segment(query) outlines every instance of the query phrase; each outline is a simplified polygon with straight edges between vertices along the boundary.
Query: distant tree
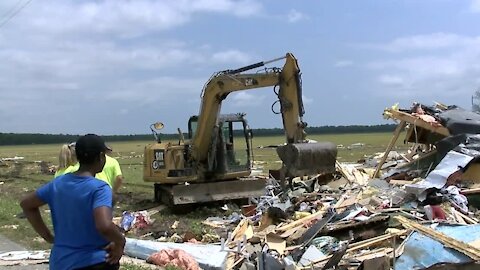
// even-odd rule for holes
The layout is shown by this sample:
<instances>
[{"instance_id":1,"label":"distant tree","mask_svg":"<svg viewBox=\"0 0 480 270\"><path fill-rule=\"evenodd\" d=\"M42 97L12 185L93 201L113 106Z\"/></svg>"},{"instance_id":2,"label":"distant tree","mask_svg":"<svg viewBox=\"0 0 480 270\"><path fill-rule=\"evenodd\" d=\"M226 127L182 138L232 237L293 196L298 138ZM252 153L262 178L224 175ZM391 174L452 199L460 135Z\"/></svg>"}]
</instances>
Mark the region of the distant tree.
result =
<instances>
[{"instance_id":1,"label":"distant tree","mask_svg":"<svg viewBox=\"0 0 480 270\"><path fill-rule=\"evenodd\" d=\"M476 90L472 96L472 111L476 112L480 112L480 88Z\"/></svg>"}]
</instances>

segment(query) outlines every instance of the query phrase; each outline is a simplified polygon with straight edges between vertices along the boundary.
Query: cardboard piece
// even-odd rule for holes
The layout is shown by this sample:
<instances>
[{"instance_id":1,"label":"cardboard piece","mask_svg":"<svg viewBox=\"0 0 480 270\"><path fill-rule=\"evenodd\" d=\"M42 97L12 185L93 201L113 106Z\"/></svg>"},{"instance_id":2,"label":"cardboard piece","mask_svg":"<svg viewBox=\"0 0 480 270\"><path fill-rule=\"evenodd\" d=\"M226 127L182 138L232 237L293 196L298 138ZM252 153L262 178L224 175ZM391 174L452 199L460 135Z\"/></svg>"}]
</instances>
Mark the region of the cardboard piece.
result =
<instances>
[{"instance_id":1,"label":"cardboard piece","mask_svg":"<svg viewBox=\"0 0 480 270\"><path fill-rule=\"evenodd\" d=\"M271 250L276 250L279 254L283 254L285 253L286 245L286 241L278 235L273 233L268 233L265 238L265 242Z\"/></svg>"}]
</instances>

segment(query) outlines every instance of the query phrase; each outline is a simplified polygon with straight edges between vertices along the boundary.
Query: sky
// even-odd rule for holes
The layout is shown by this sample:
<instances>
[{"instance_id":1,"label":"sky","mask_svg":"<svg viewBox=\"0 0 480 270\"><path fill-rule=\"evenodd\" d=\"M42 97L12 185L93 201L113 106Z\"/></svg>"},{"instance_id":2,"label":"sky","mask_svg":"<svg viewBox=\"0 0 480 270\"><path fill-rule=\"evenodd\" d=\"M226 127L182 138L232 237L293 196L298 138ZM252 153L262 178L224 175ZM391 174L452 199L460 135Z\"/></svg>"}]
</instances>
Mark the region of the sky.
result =
<instances>
[{"instance_id":1,"label":"sky","mask_svg":"<svg viewBox=\"0 0 480 270\"><path fill-rule=\"evenodd\" d=\"M178 127L186 132L188 117L199 113L201 89L213 73L279 57L290 51L297 58L302 74L305 121L310 126L391 124L395 122L381 118L383 110L397 103L403 108L409 108L415 101L429 106L437 102L470 109L472 95L480 86L480 0L393 0L387 1L325 0L321 1L249 0L1 0L0 5L0 132L27 133L74 134L94 133L103 135L148 134L150 124L159 121L165 123L165 133L174 133ZM270 112L276 99L271 87L231 94L222 105L222 113L245 112L251 128L282 127L281 117ZM283 61L267 65L271 67L282 67Z\"/></svg>"}]
</instances>

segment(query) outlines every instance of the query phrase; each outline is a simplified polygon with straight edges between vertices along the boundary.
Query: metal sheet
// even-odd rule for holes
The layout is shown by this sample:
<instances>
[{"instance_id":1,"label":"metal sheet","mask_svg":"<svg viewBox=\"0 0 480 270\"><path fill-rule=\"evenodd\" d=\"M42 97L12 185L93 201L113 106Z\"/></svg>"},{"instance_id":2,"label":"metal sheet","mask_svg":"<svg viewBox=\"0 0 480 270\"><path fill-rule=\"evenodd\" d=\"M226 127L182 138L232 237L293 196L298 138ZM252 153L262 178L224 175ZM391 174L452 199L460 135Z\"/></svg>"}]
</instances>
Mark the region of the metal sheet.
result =
<instances>
[{"instance_id":1,"label":"metal sheet","mask_svg":"<svg viewBox=\"0 0 480 270\"><path fill-rule=\"evenodd\" d=\"M469 257L453 249L445 248L441 243L422 234L415 231L406 241L404 252L397 260L395 264L395 269L399 270L406 269L421 269L426 268L438 263L467 263L472 261ZM464 226L455 226L439 225L436 230L456 239L468 243L480 239L480 224Z\"/></svg>"}]
</instances>

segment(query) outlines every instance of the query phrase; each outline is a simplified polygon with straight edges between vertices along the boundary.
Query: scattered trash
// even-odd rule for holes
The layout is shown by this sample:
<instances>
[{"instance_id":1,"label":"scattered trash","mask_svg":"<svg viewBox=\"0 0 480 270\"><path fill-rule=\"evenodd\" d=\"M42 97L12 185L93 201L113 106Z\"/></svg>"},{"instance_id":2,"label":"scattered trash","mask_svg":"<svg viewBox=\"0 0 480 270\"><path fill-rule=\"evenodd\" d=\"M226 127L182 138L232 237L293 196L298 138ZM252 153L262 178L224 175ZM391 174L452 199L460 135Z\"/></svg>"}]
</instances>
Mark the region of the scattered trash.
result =
<instances>
[{"instance_id":1,"label":"scattered trash","mask_svg":"<svg viewBox=\"0 0 480 270\"><path fill-rule=\"evenodd\" d=\"M132 212L124 211L121 218L120 223L120 227L126 232L133 228L140 229L144 229L148 227L149 225L153 223L153 220L150 218L150 214L146 211Z\"/></svg>"}]
</instances>

